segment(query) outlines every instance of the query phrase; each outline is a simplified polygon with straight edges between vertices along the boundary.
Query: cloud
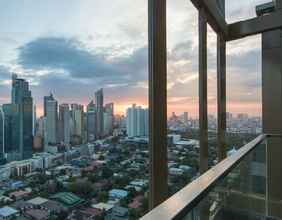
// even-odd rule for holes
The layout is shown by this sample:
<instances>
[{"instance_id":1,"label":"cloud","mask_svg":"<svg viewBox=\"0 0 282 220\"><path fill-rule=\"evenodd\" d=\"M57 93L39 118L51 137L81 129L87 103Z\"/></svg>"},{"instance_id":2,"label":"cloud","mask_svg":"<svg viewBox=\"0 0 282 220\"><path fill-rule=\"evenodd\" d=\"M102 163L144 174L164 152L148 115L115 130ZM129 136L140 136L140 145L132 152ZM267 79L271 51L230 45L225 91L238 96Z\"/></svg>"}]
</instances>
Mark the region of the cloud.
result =
<instances>
[{"instance_id":1,"label":"cloud","mask_svg":"<svg viewBox=\"0 0 282 220\"><path fill-rule=\"evenodd\" d=\"M112 84L124 82L124 81L132 83L139 80L143 80L147 78L146 71L147 73L147 48L145 47L134 50L131 54L120 57L109 57L109 52L110 48L103 50L95 51L87 49L81 42L73 38L51 37L43 37L31 41L19 48L19 52L18 63L24 68L28 70L46 70L53 71L62 70L66 72L70 77L78 79L96 79L104 83L110 83Z\"/></svg>"},{"instance_id":2,"label":"cloud","mask_svg":"<svg viewBox=\"0 0 282 220\"><path fill-rule=\"evenodd\" d=\"M0 65L0 80L6 80L11 78L11 73L8 67L4 66L5 65Z\"/></svg>"}]
</instances>

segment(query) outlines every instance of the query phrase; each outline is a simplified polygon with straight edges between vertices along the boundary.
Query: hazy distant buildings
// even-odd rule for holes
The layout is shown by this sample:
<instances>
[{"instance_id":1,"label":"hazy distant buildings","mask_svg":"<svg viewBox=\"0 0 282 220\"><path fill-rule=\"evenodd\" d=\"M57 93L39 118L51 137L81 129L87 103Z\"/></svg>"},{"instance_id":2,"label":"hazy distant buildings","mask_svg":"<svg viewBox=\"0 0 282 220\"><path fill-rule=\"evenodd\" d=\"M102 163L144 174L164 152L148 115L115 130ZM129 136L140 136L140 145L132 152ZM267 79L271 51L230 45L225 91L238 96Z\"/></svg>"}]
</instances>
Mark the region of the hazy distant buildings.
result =
<instances>
[{"instance_id":1,"label":"hazy distant buildings","mask_svg":"<svg viewBox=\"0 0 282 220\"><path fill-rule=\"evenodd\" d=\"M132 107L127 109L126 120L127 135L130 137L143 136L148 136L148 109L144 109L141 107L140 106L138 107L134 104L133 103Z\"/></svg>"},{"instance_id":2,"label":"hazy distant buildings","mask_svg":"<svg viewBox=\"0 0 282 220\"><path fill-rule=\"evenodd\" d=\"M183 121L186 125L187 124L189 119L188 118L188 112L184 112L183 115Z\"/></svg>"},{"instance_id":3,"label":"hazy distant buildings","mask_svg":"<svg viewBox=\"0 0 282 220\"><path fill-rule=\"evenodd\" d=\"M45 134L45 140L46 138L48 139L44 141L49 144L55 144L57 143L57 139L58 113L58 103L55 99L51 93L50 96L45 96L44 99L44 108L46 112L45 121L46 125Z\"/></svg>"},{"instance_id":4,"label":"hazy distant buildings","mask_svg":"<svg viewBox=\"0 0 282 220\"><path fill-rule=\"evenodd\" d=\"M70 113L70 109L68 104L62 104L60 105L59 106L59 123L58 125L59 141L62 142L67 145L70 143L70 118L71 120Z\"/></svg>"},{"instance_id":5,"label":"hazy distant buildings","mask_svg":"<svg viewBox=\"0 0 282 220\"><path fill-rule=\"evenodd\" d=\"M104 133L104 114L103 97L103 89L101 89L95 92L96 115L96 133L98 138L99 138L103 137Z\"/></svg>"}]
</instances>

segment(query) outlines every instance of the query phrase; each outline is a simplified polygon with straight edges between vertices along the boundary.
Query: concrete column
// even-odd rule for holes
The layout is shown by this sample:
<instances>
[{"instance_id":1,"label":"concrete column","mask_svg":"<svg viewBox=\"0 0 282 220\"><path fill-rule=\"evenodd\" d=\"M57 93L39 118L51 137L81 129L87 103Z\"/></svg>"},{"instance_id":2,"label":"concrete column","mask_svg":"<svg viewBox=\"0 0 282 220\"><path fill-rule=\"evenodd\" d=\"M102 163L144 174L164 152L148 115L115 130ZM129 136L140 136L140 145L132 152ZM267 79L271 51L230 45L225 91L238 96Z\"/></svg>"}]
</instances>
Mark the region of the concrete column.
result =
<instances>
[{"instance_id":1,"label":"concrete column","mask_svg":"<svg viewBox=\"0 0 282 220\"><path fill-rule=\"evenodd\" d=\"M208 121L207 98L207 24L206 13L202 7L199 11L199 114L200 136L200 172L203 173L208 169Z\"/></svg>"},{"instance_id":2,"label":"concrete column","mask_svg":"<svg viewBox=\"0 0 282 220\"><path fill-rule=\"evenodd\" d=\"M223 160L226 156L226 142L225 138L226 134L226 43L222 35L223 34L218 33L217 36L217 120L218 124L217 137L217 153L218 159L219 161ZM220 6L223 15L225 15L225 0L218 0L217 2Z\"/></svg>"},{"instance_id":3,"label":"concrete column","mask_svg":"<svg viewBox=\"0 0 282 220\"><path fill-rule=\"evenodd\" d=\"M167 87L167 59L166 36L166 0L148 0L149 12L149 137L150 159L150 195L149 204L151 210L166 199L168 195L168 180L167 147Z\"/></svg>"}]
</instances>

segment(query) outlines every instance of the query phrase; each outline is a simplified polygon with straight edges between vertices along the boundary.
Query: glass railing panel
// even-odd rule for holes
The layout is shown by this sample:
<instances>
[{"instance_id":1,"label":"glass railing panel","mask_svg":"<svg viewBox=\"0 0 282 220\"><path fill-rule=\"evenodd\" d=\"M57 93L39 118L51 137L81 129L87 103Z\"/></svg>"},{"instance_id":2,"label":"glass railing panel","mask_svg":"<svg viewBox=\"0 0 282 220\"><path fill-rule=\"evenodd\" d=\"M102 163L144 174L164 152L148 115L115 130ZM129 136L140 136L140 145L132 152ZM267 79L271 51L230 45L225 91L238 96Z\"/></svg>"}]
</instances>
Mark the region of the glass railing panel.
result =
<instances>
[{"instance_id":1,"label":"glass railing panel","mask_svg":"<svg viewBox=\"0 0 282 220\"><path fill-rule=\"evenodd\" d=\"M267 213L266 209L267 205L266 200L266 179L267 175L266 162L266 140L260 144L241 161L237 164L235 168L224 177L220 179L214 184L213 188L190 212L185 215L184 220L217 220L236 219L244 220L246 219L251 220L262 219Z\"/></svg>"},{"instance_id":2,"label":"glass railing panel","mask_svg":"<svg viewBox=\"0 0 282 220\"><path fill-rule=\"evenodd\" d=\"M282 192L281 188L282 184L281 157L282 153L282 139L280 135L270 135L267 139L267 153L266 151L267 159L267 174L268 180L266 184L267 184L267 205L266 203L267 213L268 219L273 220L278 220L282 219Z\"/></svg>"}]
</instances>

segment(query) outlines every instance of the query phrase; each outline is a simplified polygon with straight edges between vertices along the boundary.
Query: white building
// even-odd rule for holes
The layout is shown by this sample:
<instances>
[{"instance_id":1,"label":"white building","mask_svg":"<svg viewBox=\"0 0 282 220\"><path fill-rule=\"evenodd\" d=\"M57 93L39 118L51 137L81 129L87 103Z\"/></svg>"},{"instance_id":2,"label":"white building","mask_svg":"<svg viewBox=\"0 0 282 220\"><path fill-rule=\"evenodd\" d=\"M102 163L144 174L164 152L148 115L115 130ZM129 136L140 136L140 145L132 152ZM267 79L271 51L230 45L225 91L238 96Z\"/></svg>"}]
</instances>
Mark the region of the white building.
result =
<instances>
[{"instance_id":1,"label":"white building","mask_svg":"<svg viewBox=\"0 0 282 220\"><path fill-rule=\"evenodd\" d=\"M47 143L53 143L51 144L57 143L57 127L58 117L57 112L58 104L56 100L54 99L52 100L47 100L46 103L46 131L45 129L47 139Z\"/></svg>"},{"instance_id":2,"label":"white building","mask_svg":"<svg viewBox=\"0 0 282 220\"><path fill-rule=\"evenodd\" d=\"M148 109L144 109L140 106L137 107L134 103L132 106L132 107L127 109L126 118L126 123L127 133L128 137L148 136Z\"/></svg>"},{"instance_id":3,"label":"white building","mask_svg":"<svg viewBox=\"0 0 282 220\"><path fill-rule=\"evenodd\" d=\"M83 107L82 105L74 104L71 105L72 113L72 118L73 126L72 133L73 135L77 135L82 137L83 133L83 116L84 112Z\"/></svg>"},{"instance_id":4,"label":"white building","mask_svg":"<svg viewBox=\"0 0 282 220\"><path fill-rule=\"evenodd\" d=\"M59 135L60 141L67 145L70 143L70 112L69 105L67 104L61 104L59 107Z\"/></svg>"}]
</instances>

